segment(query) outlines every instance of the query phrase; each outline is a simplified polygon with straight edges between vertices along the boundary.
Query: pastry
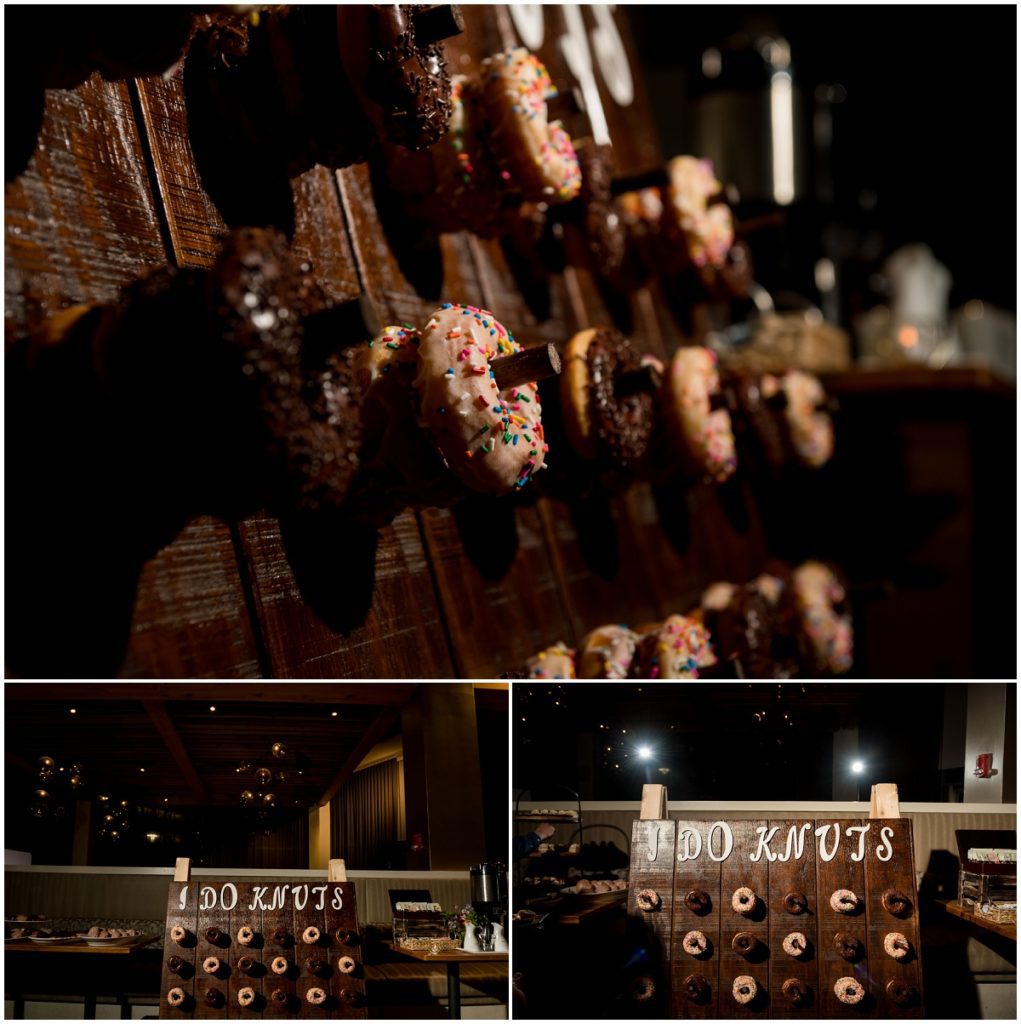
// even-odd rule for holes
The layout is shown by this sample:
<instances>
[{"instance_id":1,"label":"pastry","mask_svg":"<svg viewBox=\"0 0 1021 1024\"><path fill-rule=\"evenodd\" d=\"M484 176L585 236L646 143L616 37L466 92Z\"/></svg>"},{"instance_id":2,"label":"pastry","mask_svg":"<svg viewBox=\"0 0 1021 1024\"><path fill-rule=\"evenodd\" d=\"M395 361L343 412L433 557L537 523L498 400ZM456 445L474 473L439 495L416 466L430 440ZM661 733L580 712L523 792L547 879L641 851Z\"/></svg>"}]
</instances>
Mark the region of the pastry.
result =
<instances>
[{"instance_id":1,"label":"pastry","mask_svg":"<svg viewBox=\"0 0 1021 1024\"><path fill-rule=\"evenodd\" d=\"M575 651L562 642L557 642L531 658L526 664L527 678L534 679L575 679Z\"/></svg>"},{"instance_id":2,"label":"pastry","mask_svg":"<svg viewBox=\"0 0 1021 1024\"><path fill-rule=\"evenodd\" d=\"M645 679L698 679L700 669L710 667L717 663L708 631L701 623L690 617L675 614L670 616L662 623L640 628L636 631L641 635L636 656L631 669L632 678Z\"/></svg>"},{"instance_id":3,"label":"pastry","mask_svg":"<svg viewBox=\"0 0 1021 1024\"><path fill-rule=\"evenodd\" d=\"M637 648L638 637L627 626L611 624L599 627L591 632L583 639L577 655L577 678L582 679L600 679L621 680L626 679Z\"/></svg>"}]
</instances>

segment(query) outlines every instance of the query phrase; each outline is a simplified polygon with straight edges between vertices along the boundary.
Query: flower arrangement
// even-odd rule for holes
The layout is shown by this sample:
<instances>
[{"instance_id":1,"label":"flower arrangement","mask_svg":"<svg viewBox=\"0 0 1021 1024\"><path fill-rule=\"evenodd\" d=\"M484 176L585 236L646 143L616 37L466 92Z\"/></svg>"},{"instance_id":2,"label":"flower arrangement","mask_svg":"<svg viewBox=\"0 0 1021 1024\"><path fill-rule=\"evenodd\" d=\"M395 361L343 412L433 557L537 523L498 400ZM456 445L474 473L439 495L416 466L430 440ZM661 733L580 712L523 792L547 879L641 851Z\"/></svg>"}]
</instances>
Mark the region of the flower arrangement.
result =
<instances>
[{"instance_id":1,"label":"flower arrangement","mask_svg":"<svg viewBox=\"0 0 1021 1024\"><path fill-rule=\"evenodd\" d=\"M447 923L450 936L456 937L459 941L463 941L467 923L479 927L486 928L489 923L488 916L477 911L473 906L469 904L452 911L444 912L444 917Z\"/></svg>"}]
</instances>

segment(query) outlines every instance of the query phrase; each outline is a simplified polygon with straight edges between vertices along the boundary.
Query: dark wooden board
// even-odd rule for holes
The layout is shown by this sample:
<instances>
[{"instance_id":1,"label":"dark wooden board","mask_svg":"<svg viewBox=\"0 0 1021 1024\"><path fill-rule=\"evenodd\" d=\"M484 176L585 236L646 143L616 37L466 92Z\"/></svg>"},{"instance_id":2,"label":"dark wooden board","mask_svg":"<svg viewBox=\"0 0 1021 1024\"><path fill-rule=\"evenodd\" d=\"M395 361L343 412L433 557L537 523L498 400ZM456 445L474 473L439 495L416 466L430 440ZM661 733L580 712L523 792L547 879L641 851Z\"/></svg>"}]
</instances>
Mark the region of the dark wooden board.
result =
<instances>
[{"instance_id":1,"label":"dark wooden board","mask_svg":"<svg viewBox=\"0 0 1021 1024\"><path fill-rule=\"evenodd\" d=\"M183 911L180 907L179 897L182 891L188 889L188 883L171 882L169 886L160 994L160 1018L173 1020L192 1019L194 1015L195 973L197 968L196 953L197 908L194 900L190 900ZM167 964L169 958L174 955L179 956L189 964L188 974L176 975L169 971ZM173 987L180 987L186 994L185 1003L176 1009L167 1003L167 994ZM185 927L189 934L185 940L186 945L179 945L171 940L170 935L172 929L177 926Z\"/></svg>"},{"instance_id":2,"label":"dark wooden board","mask_svg":"<svg viewBox=\"0 0 1021 1024\"><path fill-rule=\"evenodd\" d=\"M674 884L675 823L667 820L641 820L633 822L627 913L634 928L636 943L648 951L648 964L652 969L652 980L655 985L654 1003L666 1010L670 980L667 973L672 962L676 912ZM636 895L643 890L654 890L661 901L658 909L647 912L637 905Z\"/></svg>"},{"instance_id":3,"label":"dark wooden board","mask_svg":"<svg viewBox=\"0 0 1021 1024\"><path fill-rule=\"evenodd\" d=\"M718 861L694 859L676 860L674 880L674 950L671 964L672 1016L679 1018L712 1019L720 1015L721 995L720 986L721 938L723 903L721 888L721 866ZM684 992L684 981L690 975L702 975L709 987L709 993L702 1003L689 1000ZM706 954L695 959L682 948L684 936L692 930L702 931L708 939ZM707 836L712 823L707 821L686 821L678 824L677 851L678 857L686 853L688 841L685 830L695 829ZM697 913L687 905L686 898L693 890L708 893L710 903L707 913Z\"/></svg>"},{"instance_id":4,"label":"dark wooden board","mask_svg":"<svg viewBox=\"0 0 1021 1024\"><path fill-rule=\"evenodd\" d=\"M803 858L788 857L785 861L778 858L769 864L769 946L772 957L772 986L771 1017L783 1019L811 1019L818 1015L818 900L816 892L815 849L814 829L812 823L789 820L773 820L768 823L770 828L778 827L777 840L785 840L781 850L786 857L785 838L793 828L804 832ZM789 957L783 949L783 941L790 932L803 932L809 944L809 951L800 958ZM794 1005L783 995L782 986L787 979L795 979L802 983L809 995L801 1004ZM806 898L807 908L798 914L786 909L784 901L788 893L800 894Z\"/></svg>"},{"instance_id":5,"label":"dark wooden board","mask_svg":"<svg viewBox=\"0 0 1021 1024\"><path fill-rule=\"evenodd\" d=\"M770 990L770 955L762 955L762 945L769 951L768 875L770 863L764 856L754 863L745 857L731 856L722 862L721 891L720 980L720 1015L737 1019L762 1019L768 1017L773 994ZM759 821L737 821L732 823L735 850L754 850L756 829L767 823ZM749 1004L738 1004L733 995L733 982L737 976L749 976L755 979L759 990L755 999ZM747 916L738 914L732 907L733 893L740 887L748 887L757 895L756 911ZM741 932L751 933L757 939L756 955L748 960L733 950L734 936Z\"/></svg>"},{"instance_id":6,"label":"dark wooden board","mask_svg":"<svg viewBox=\"0 0 1021 1024\"><path fill-rule=\"evenodd\" d=\"M910 822L905 819L876 819L866 841L865 871L867 892L868 941L870 950L870 985L877 1002L879 1017L896 1019L922 1017L924 1013L921 997L921 945L914 879L913 837ZM906 937L912 948L909 956L898 962L884 951L884 939L889 932L899 932ZM883 892L892 888L908 897L911 902L910 909L897 916L883 907ZM915 989L919 996L908 1005L900 1005L889 996L885 988L892 981ZM900 854L883 862L876 854L884 839L883 829L889 829L888 838Z\"/></svg>"},{"instance_id":7,"label":"dark wooden board","mask_svg":"<svg viewBox=\"0 0 1021 1024\"><path fill-rule=\"evenodd\" d=\"M294 932L293 910L289 905L263 910L263 928L266 940L266 945L263 955L264 961L268 966L276 956L284 956L290 963L290 968L285 975L276 975L270 971L267 975L264 987L268 997L276 988L284 991L289 996L291 1009L277 1010L271 1002L263 1013L266 1019L290 1019L295 1016L298 1005L296 994L296 982L298 971L295 962L297 936ZM273 938L275 931L282 927L286 929L288 938L282 943L276 943ZM273 901L267 899L266 906L271 906Z\"/></svg>"},{"instance_id":8,"label":"dark wooden board","mask_svg":"<svg viewBox=\"0 0 1021 1024\"><path fill-rule=\"evenodd\" d=\"M868 990L868 978L873 952L866 947L867 931L864 864L851 859L853 846L844 840L843 829L868 823L854 820L832 821L816 821L817 830L827 825L829 831L817 838L817 887L819 911L819 1009L821 1017L862 1018L875 1017L875 998ZM866 986L866 997L857 1005L848 1005L839 1001L834 992L834 984L840 977L854 977ZM834 936L840 932L850 933L861 941L865 954L853 965L839 956L834 946ZM830 904L831 894L838 889L849 889L862 900L856 914L844 914L833 910ZM829 849L832 843L834 825L841 830L841 838L835 856L828 863L821 855L822 848Z\"/></svg>"},{"instance_id":9,"label":"dark wooden board","mask_svg":"<svg viewBox=\"0 0 1021 1024\"><path fill-rule=\"evenodd\" d=\"M209 880L204 880L196 886L199 896L197 930L195 994L195 1019L227 1019L230 980L236 972L231 954L231 946L214 944L207 939L206 933L209 928L215 927L232 939L230 928L230 912L219 906L204 908L202 894L213 888L214 884ZM218 957L222 962L221 970L215 975L207 974L202 965L208 957ZM210 1006L206 1001L210 992L218 992L222 999L222 1005L218 1007ZM214 891L219 890L218 884Z\"/></svg>"},{"instance_id":10,"label":"dark wooden board","mask_svg":"<svg viewBox=\"0 0 1021 1024\"><path fill-rule=\"evenodd\" d=\"M333 1018L359 1018L365 1015L364 1007L366 1003L363 946L360 940L353 944L342 944L338 938L339 931L358 932L358 925L354 901L349 894L351 890L351 883L330 883L327 892L325 919L329 956L333 971L330 978L331 1014ZM354 972L345 975L337 969L337 961L346 955L356 961L357 966ZM354 1002L344 997L346 993L354 993ZM335 906L339 898L340 908Z\"/></svg>"},{"instance_id":11,"label":"dark wooden board","mask_svg":"<svg viewBox=\"0 0 1021 1024\"><path fill-rule=\"evenodd\" d=\"M265 939L263 928L263 910L257 906L252 910L254 887L251 883L236 883L238 898L235 908L230 912L230 933L232 940L230 955L231 970L227 995L227 1015L229 1019L262 1019L265 993L265 966L263 962ZM256 1002L249 1007L243 1009L238 1002L238 991L249 986L256 992ZM238 942L237 936L242 927L250 927L255 934L253 942L247 947ZM244 955L250 958L258 965L247 975L239 969L238 962Z\"/></svg>"}]
</instances>

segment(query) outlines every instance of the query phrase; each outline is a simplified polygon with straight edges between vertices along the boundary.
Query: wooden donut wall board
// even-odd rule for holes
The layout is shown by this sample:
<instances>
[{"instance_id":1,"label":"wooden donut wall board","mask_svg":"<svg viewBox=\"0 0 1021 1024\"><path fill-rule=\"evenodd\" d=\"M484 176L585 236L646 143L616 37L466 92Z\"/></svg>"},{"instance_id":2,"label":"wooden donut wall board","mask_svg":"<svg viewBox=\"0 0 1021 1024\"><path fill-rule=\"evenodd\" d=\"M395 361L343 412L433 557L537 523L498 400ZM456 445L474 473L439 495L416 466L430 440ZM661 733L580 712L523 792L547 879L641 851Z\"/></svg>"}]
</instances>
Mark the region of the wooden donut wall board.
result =
<instances>
[{"instance_id":1,"label":"wooden donut wall board","mask_svg":"<svg viewBox=\"0 0 1021 1024\"><path fill-rule=\"evenodd\" d=\"M628 983L628 995L642 990L662 1016L690 1019L916 1018L924 1015L911 821L899 818L852 820L670 820L663 818L634 821L632 835L628 915L650 959ZM746 915L733 910L736 889L748 887L757 897L754 911ZM838 912L831 907L831 895L846 888L859 900L851 913ZM797 931L807 937L806 952L795 959L783 950L783 939ZM735 978L752 978L755 984L750 1002L739 1002L734 994ZM897 932L906 939L907 955L897 960L883 948ZM684 937L695 930L705 936L704 952L694 955L684 949ZM839 979L853 978L864 991L859 1003L846 1003L848 985ZM637 896L649 889L657 894L656 910L641 909ZM907 903L890 911L883 896L892 892L906 895ZM802 996L795 1001L783 985L793 978ZM803 909L785 902L790 893L803 898ZM707 893L708 905L689 898L691 893ZM840 935L851 958L847 960L836 947Z\"/></svg>"},{"instance_id":2,"label":"wooden donut wall board","mask_svg":"<svg viewBox=\"0 0 1021 1024\"><path fill-rule=\"evenodd\" d=\"M225 878L204 878L199 881L169 883L160 1000L160 1019L362 1019L367 1016L361 941L340 941L337 933L350 932L358 935L355 885L350 882L309 881L246 883ZM205 972L203 965L209 956L221 959L222 967L215 975ZM254 989L255 1000L242 1007L237 996L244 987ZM311 988L321 988L327 997L315 1006L306 999ZM340 972L337 961L348 956L357 964L351 973ZM246 926L255 934L249 945L239 943L237 933ZM278 956L288 960L286 973L276 974L271 966ZM185 1000L176 1006L168 1002L170 991L180 988ZM309 943L302 938L311 926L319 930L319 942ZM323 969L314 976L307 967L310 960L322 961ZM168 966L176 955L187 964L176 973ZM242 956L254 961L247 974L237 966ZM179 943L171 936L176 927L184 928L187 936ZM212 942L206 934L210 928L218 929L222 937ZM279 928L287 933L280 941L275 937ZM277 990L285 996L281 1001L273 997Z\"/></svg>"},{"instance_id":3,"label":"wooden donut wall board","mask_svg":"<svg viewBox=\"0 0 1021 1024\"><path fill-rule=\"evenodd\" d=\"M84 654L78 675L198 678L494 677L522 668L528 656L559 639L575 645L590 629L609 621L638 624L691 608L714 579L748 580L760 571L768 555L750 484L740 479L724 490L698 484L665 500L643 484L584 508L525 492L518 498L403 514L379 533L373 579L338 576L338 588L372 588L364 613L353 623L328 622L312 608L288 558L279 521L263 514L231 522L209 516L196 519L146 563L124 600L122 638L97 661ZM47 318L74 304L114 302L120 289L152 266L209 267L226 228L195 167L180 71L167 80L157 76L110 83L95 76L75 90L48 90L40 143L26 170L6 190L6 333L9 343L40 327ZM357 165L334 172L319 165L292 181L296 251L311 262L320 285L336 300L367 292L385 321L420 322L443 300L489 307L526 345L552 341L562 346L574 331L611 319L592 274L582 265L546 275L543 308L527 301L499 243L463 233L440 236L443 282L439 295L421 295L402 272L379 218L368 166ZM465 6L465 34L445 42L451 72L472 71L488 53L525 42L547 63L557 84L597 98L621 174L644 170L662 160L624 12L605 8ZM652 285L628 295L624 328L640 349L666 356L682 340L678 329ZM598 29L624 61L589 61ZM564 123L578 137L593 132L585 114L567 113ZM88 574L65 605L87 600ZM74 502L67 509L67 530L75 528ZM15 666L22 676L35 674L29 662Z\"/></svg>"}]
</instances>

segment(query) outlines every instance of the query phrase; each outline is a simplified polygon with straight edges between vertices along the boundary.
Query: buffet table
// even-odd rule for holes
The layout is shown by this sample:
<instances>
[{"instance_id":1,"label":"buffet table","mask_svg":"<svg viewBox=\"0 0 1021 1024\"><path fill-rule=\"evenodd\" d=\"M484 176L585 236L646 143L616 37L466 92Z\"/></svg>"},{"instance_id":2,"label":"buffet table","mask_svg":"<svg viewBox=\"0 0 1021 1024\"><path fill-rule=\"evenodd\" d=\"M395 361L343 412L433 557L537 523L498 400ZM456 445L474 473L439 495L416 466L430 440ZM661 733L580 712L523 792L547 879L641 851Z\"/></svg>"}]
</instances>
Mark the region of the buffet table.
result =
<instances>
[{"instance_id":1,"label":"buffet table","mask_svg":"<svg viewBox=\"0 0 1021 1024\"><path fill-rule=\"evenodd\" d=\"M507 951L499 952L495 951L472 953L461 950L449 950L434 953L426 950L412 950L390 943L389 948L397 954L425 963L446 964L448 987L448 1019L461 1019L460 978L460 966L465 963L502 962L507 963L510 959Z\"/></svg>"}]
</instances>

